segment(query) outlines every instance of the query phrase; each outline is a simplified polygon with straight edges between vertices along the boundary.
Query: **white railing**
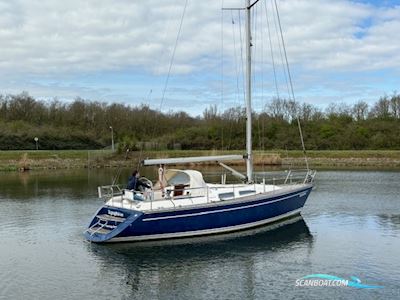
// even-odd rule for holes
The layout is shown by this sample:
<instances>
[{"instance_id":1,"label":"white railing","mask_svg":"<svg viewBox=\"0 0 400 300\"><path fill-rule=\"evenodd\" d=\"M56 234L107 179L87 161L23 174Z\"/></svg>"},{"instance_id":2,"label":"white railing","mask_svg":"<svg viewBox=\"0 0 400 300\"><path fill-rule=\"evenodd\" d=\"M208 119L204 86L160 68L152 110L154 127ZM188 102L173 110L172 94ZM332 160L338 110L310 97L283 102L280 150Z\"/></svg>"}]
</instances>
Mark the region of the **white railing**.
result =
<instances>
[{"instance_id":1,"label":"white railing","mask_svg":"<svg viewBox=\"0 0 400 300\"><path fill-rule=\"evenodd\" d=\"M107 185L98 187L99 198L105 198L107 201L111 199L112 204L114 200L118 201L129 200L131 203L131 209L135 205L135 201L143 201L150 202L150 210L153 210L154 203L158 201L170 201L175 209L181 200L186 200L190 199L193 204L193 199L199 197L205 197L208 204L212 200L213 193L209 190L214 188L208 186L191 188L187 187L179 188L168 188L161 190L133 191L123 189L118 185ZM272 193L280 188L275 189L275 186L310 183L313 181L317 171L302 169L288 170L284 173L268 178L264 176L254 176L254 182L251 186L256 193L266 192L266 186L273 186ZM245 192L250 190L243 190L243 187L249 187L249 184L228 184L223 190L214 196L220 200L226 200L247 195L245 193L241 194L241 191ZM262 192L258 185L262 184ZM120 196L115 199L116 196Z\"/></svg>"},{"instance_id":2,"label":"white railing","mask_svg":"<svg viewBox=\"0 0 400 300\"><path fill-rule=\"evenodd\" d=\"M118 185L106 185L104 186L98 186L98 197L101 198L111 198L118 195L122 195L123 192L122 191L121 187Z\"/></svg>"},{"instance_id":3,"label":"white railing","mask_svg":"<svg viewBox=\"0 0 400 300\"><path fill-rule=\"evenodd\" d=\"M302 184L309 183L313 182L316 172L315 170L299 169L292 169L294 170L289 170L284 173L268 178L264 176L255 176L255 182L262 184L283 185L298 184Z\"/></svg>"},{"instance_id":4,"label":"white railing","mask_svg":"<svg viewBox=\"0 0 400 300\"><path fill-rule=\"evenodd\" d=\"M175 201L191 199L193 204L194 203L192 199L198 197L206 197L208 204L209 200L209 188L207 185L206 187L184 188L168 188L163 191L161 189L155 190L139 191L127 190L123 190L119 193L108 194L116 196L120 195L122 200L127 200L131 201L131 209L136 201L143 201L150 202L150 208L152 211L154 202L161 201L170 201L175 208L177 204ZM111 189L109 186L99 187L99 189L104 187L106 191ZM194 195L191 193L196 192ZM178 193L180 195L174 195ZM160 197L157 196L160 195Z\"/></svg>"}]
</instances>

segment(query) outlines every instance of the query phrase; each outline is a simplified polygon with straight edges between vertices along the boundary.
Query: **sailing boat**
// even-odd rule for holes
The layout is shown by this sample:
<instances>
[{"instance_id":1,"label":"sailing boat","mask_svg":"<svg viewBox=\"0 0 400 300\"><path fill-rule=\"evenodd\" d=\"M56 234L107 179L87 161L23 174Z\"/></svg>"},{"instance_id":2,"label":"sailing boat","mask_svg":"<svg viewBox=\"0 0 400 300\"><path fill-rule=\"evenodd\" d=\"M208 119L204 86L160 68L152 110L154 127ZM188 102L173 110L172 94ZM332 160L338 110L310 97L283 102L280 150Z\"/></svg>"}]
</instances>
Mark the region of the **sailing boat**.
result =
<instances>
[{"instance_id":1,"label":"sailing boat","mask_svg":"<svg viewBox=\"0 0 400 300\"><path fill-rule=\"evenodd\" d=\"M146 159L141 163L145 166L159 166L159 180L154 186L150 180L142 178L151 187L141 191L121 189L116 185L98 187L99 197L106 198L105 204L99 208L93 217L84 233L87 240L98 243L107 242L142 241L188 237L231 232L247 229L279 221L299 215L313 187L313 182L316 172L307 168L305 176L298 181L293 181L292 172L288 172L282 184L267 184L265 179L258 183L253 177L251 94L251 37L250 14L251 9L258 0L252 4L247 0L246 17L246 155L234 155L155 159ZM220 184L206 183L198 170L190 170L168 169L167 165L172 165L205 162L214 161L242 180L243 184L226 184L224 176ZM225 161L246 160L246 176L225 164Z\"/></svg>"}]
</instances>

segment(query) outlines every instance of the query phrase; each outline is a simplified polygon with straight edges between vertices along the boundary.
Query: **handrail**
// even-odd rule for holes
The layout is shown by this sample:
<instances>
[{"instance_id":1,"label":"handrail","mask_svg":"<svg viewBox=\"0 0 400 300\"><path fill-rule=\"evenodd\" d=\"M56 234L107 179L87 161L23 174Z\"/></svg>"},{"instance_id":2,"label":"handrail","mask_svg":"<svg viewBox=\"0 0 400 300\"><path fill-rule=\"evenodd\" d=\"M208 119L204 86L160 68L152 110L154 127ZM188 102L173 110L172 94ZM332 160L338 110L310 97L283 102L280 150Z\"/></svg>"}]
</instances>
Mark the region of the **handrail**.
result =
<instances>
[{"instance_id":1,"label":"handrail","mask_svg":"<svg viewBox=\"0 0 400 300\"><path fill-rule=\"evenodd\" d=\"M122 191L119 185L105 185L103 186L98 186L98 198L112 197L115 195L121 195L122 193ZM103 192L106 191L106 193Z\"/></svg>"},{"instance_id":2,"label":"handrail","mask_svg":"<svg viewBox=\"0 0 400 300\"><path fill-rule=\"evenodd\" d=\"M275 185L278 184L282 184L284 185L296 183L310 183L314 180L316 172L315 170L299 169L295 169L293 170L288 170L286 175L279 176L277 177L274 173L272 178L267 178L264 176L259 176L255 177L255 182L262 184L267 184L267 183Z\"/></svg>"},{"instance_id":3,"label":"handrail","mask_svg":"<svg viewBox=\"0 0 400 300\"><path fill-rule=\"evenodd\" d=\"M284 182L284 184L286 184L290 176L291 176L292 170L289 170Z\"/></svg>"},{"instance_id":4,"label":"handrail","mask_svg":"<svg viewBox=\"0 0 400 300\"><path fill-rule=\"evenodd\" d=\"M204 187L183 188L181 189L165 189L165 196L161 198L157 199L154 196L155 192L157 192L161 191L161 189L153 190L148 190L143 192L141 191L133 191L135 195L136 194L142 195L145 200L150 200L151 204L151 206L153 201L174 200L177 200L186 199L192 195L185 195L171 196L170 194L173 192L179 192L195 190L204 190L204 195L199 195L193 196L191 197L204 196L208 196L209 191L208 190L208 186ZM175 207L175 203L172 201L171 202ZM187 197L182 197L182 196L186 196Z\"/></svg>"},{"instance_id":5,"label":"handrail","mask_svg":"<svg viewBox=\"0 0 400 300\"><path fill-rule=\"evenodd\" d=\"M100 218L96 223L89 227L86 231L88 231L92 229L98 225L99 225L99 227L91 232L90 235L92 236L96 233L102 229L106 226L108 225L108 221L105 221L105 223L101 223L101 222Z\"/></svg>"},{"instance_id":6,"label":"handrail","mask_svg":"<svg viewBox=\"0 0 400 300\"><path fill-rule=\"evenodd\" d=\"M109 197L107 198L112 201L113 197L117 195L121 195L121 200L132 200L131 205L137 201L143 201L150 202L150 210L153 210L155 201L170 201L175 209L180 204L174 201L184 200L189 198L195 204L195 197L206 197L207 204L211 201L210 197L215 197L218 195L214 195L214 188L207 185L198 187L182 187L176 188L173 186L163 189L149 189L145 191L131 191L123 189L118 185L98 186L99 198ZM302 169L295 169L286 171L288 173L276 174L280 172L273 172L270 178L266 177L264 173L254 177L254 190L257 190L255 184L262 184L264 193L266 190L266 185L273 185L272 191L275 192L275 186L293 184L305 184L313 182L317 171ZM225 187L231 189L235 198L241 196L236 194L239 190L249 184L237 183L226 184ZM210 187L212 190L212 194L210 195ZM135 197L135 195L140 195L139 197Z\"/></svg>"}]
</instances>

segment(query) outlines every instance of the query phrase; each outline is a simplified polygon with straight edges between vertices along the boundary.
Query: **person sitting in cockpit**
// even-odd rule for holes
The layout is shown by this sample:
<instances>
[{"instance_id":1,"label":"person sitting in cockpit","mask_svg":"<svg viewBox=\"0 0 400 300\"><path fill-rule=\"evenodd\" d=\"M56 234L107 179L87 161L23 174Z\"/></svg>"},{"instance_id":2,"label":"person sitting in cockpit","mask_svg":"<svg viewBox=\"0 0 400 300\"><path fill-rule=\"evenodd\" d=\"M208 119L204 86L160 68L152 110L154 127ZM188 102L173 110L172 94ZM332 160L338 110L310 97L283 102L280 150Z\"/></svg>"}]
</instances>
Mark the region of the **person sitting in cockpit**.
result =
<instances>
[{"instance_id":1,"label":"person sitting in cockpit","mask_svg":"<svg viewBox=\"0 0 400 300\"><path fill-rule=\"evenodd\" d=\"M152 188L149 185L141 181L139 177L140 177L140 174L136 169L129 178L128 180L127 189L136 191L140 189L140 187L148 188Z\"/></svg>"}]
</instances>

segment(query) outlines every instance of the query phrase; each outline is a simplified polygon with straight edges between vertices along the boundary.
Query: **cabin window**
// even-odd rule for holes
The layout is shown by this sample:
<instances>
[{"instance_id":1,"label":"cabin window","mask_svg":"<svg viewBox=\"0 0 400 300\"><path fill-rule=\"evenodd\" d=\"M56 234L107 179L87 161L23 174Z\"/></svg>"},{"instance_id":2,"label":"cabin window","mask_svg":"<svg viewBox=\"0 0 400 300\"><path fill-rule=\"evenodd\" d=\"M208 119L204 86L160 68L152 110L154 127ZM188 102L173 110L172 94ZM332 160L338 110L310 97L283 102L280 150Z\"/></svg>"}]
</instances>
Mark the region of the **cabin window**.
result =
<instances>
[{"instance_id":1,"label":"cabin window","mask_svg":"<svg viewBox=\"0 0 400 300\"><path fill-rule=\"evenodd\" d=\"M185 187L187 187L190 185L180 184L176 184L174 187L174 194L175 198L177 196L181 196L185 193L184 192Z\"/></svg>"},{"instance_id":2,"label":"cabin window","mask_svg":"<svg viewBox=\"0 0 400 300\"><path fill-rule=\"evenodd\" d=\"M226 193L221 193L218 195L220 200L224 200L229 199L234 197L234 193L232 192L228 192Z\"/></svg>"},{"instance_id":3,"label":"cabin window","mask_svg":"<svg viewBox=\"0 0 400 300\"><path fill-rule=\"evenodd\" d=\"M242 195L254 194L255 192L255 190L242 190L244 191L239 191L239 195L244 196Z\"/></svg>"}]
</instances>

